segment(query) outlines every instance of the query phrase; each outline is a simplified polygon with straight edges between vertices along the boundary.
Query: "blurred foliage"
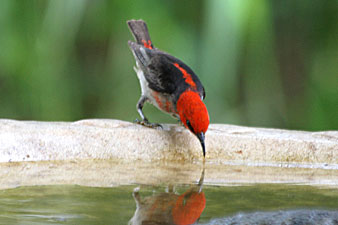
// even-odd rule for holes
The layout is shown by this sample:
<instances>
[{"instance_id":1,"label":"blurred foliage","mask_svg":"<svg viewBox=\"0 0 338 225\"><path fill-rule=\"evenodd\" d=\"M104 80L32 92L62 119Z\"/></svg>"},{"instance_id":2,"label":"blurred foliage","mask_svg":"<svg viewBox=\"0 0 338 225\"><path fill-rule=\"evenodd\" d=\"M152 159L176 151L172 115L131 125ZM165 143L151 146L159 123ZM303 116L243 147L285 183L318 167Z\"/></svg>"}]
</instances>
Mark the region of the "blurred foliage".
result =
<instances>
[{"instance_id":1,"label":"blurred foliage","mask_svg":"<svg viewBox=\"0 0 338 225\"><path fill-rule=\"evenodd\" d=\"M338 129L338 1L332 0L288 0L284 1L252 0L149 0L145 1L123 0L102 1L70 0L45 1L41 0L20 1L12 0L2 0L0 10L0 118L39 120L64 120L69 121L87 118L113 118L131 121L138 117L135 106L140 94L140 89L133 67L135 63L127 44L132 38L126 25L128 19L143 19L147 22L153 42L157 47L180 58L193 68L206 88L207 96L205 101L209 111L212 123L229 123L243 125L312 130ZM145 113L153 122L177 122L167 115L146 104Z\"/></svg>"}]
</instances>

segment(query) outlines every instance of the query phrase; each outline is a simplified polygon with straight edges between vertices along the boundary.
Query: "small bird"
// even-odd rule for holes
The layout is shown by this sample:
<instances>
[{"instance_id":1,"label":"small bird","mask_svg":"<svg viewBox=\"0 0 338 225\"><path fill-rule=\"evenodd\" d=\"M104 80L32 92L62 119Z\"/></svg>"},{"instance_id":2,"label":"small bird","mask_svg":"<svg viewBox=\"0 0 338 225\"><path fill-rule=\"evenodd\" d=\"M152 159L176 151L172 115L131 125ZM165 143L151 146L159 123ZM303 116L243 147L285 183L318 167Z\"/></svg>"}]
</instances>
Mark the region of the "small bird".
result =
<instances>
[{"instance_id":1,"label":"small bird","mask_svg":"<svg viewBox=\"0 0 338 225\"><path fill-rule=\"evenodd\" d=\"M137 105L137 110L143 121L136 120L138 123L148 127L161 127L161 124L152 123L146 118L142 110L144 105L147 101L162 111L168 113L182 122L186 128L190 130L199 140L202 146L203 154L205 159L205 134L209 125L209 117L207 109L203 101L205 97L205 91L199 79L192 70L185 63L173 56L154 47L151 41L146 23L142 20L129 20L127 23L134 37L136 42L128 41L128 44L136 60L136 66L134 69L139 79L142 93Z\"/></svg>"}]
</instances>

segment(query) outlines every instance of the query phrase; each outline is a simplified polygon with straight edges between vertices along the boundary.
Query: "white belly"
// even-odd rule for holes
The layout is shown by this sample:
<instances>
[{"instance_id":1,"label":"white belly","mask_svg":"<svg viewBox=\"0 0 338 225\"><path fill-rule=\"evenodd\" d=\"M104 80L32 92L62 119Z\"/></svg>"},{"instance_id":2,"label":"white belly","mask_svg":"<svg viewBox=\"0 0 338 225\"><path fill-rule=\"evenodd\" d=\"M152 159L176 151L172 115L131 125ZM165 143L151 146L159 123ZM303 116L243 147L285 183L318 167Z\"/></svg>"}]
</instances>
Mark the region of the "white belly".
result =
<instances>
[{"instance_id":1,"label":"white belly","mask_svg":"<svg viewBox=\"0 0 338 225\"><path fill-rule=\"evenodd\" d=\"M148 83L145 77L144 78L144 74L142 70L138 67L134 67L134 69L137 74L137 76L139 80L141 88L142 96L146 96L149 100L152 98L152 90L148 87ZM154 100L153 98L152 100Z\"/></svg>"}]
</instances>

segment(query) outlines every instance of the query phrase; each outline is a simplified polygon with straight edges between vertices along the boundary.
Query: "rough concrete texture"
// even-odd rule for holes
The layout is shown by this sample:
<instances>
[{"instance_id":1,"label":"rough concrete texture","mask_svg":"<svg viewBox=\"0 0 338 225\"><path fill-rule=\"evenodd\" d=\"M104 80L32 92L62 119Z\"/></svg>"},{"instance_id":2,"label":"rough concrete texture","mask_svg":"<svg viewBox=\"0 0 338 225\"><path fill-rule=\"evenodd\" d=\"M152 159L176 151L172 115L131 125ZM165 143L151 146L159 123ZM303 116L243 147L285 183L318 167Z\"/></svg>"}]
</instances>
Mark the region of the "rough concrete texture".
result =
<instances>
[{"instance_id":1,"label":"rough concrete texture","mask_svg":"<svg viewBox=\"0 0 338 225\"><path fill-rule=\"evenodd\" d=\"M147 161L162 160L187 161L191 162L203 160L201 147L198 139L186 129L178 125L165 125L163 130L147 128L139 125L124 121L95 119L72 122L51 122L19 121L2 119L0 123L0 162L55 160L93 159L140 160ZM211 124L206 135L206 161L218 164L226 163L241 164L255 164L271 165L275 164L288 165L304 165L337 168L338 162L338 131L312 132L244 127L229 125Z\"/></svg>"}]
</instances>

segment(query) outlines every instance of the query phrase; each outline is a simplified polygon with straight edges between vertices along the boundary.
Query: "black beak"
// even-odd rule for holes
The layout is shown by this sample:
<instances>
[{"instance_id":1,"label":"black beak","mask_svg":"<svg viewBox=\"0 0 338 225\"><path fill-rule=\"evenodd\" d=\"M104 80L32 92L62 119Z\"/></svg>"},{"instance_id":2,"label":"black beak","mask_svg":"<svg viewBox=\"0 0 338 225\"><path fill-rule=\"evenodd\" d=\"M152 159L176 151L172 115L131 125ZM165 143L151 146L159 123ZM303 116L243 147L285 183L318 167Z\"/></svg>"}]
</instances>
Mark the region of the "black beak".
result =
<instances>
[{"instance_id":1,"label":"black beak","mask_svg":"<svg viewBox=\"0 0 338 225\"><path fill-rule=\"evenodd\" d=\"M205 153L206 155L205 148L205 141L204 143L205 138L205 134L202 132L195 135L198 137L198 138L202 146L203 153L204 159L205 157Z\"/></svg>"}]
</instances>

